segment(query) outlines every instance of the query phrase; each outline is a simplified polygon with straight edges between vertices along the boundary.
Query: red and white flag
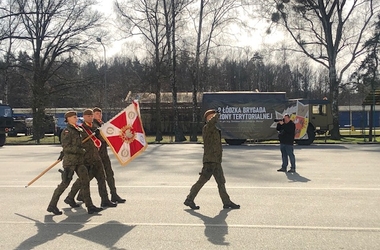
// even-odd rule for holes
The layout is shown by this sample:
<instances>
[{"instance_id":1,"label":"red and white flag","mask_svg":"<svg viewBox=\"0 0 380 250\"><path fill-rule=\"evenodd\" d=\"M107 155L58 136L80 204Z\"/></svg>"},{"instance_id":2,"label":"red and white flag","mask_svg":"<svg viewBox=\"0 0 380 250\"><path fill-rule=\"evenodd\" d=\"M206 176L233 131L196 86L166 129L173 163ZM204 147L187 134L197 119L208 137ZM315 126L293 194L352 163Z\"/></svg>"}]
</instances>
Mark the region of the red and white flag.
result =
<instances>
[{"instance_id":1,"label":"red and white flag","mask_svg":"<svg viewBox=\"0 0 380 250\"><path fill-rule=\"evenodd\" d=\"M111 148L119 161L121 165L126 165L130 161L136 157L147 148L147 144L144 130L142 124L140 116L139 105L137 101L133 101L131 104L118 114L109 121L100 127L100 131L102 136Z\"/></svg>"}]
</instances>

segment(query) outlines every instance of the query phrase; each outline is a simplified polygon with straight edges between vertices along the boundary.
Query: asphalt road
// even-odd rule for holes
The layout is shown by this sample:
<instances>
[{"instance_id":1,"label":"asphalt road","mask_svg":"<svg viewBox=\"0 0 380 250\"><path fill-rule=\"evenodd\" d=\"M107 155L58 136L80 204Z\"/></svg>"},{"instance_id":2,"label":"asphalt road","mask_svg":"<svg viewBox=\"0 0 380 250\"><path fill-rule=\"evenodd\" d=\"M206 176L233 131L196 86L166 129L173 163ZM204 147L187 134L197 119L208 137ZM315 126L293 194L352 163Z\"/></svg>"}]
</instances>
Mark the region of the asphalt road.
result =
<instances>
[{"instance_id":1,"label":"asphalt road","mask_svg":"<svg viewBox=\"0 0 380 250\"><path fill-rule=\"evenodd\" d=\"M171 144L167 145L149 145L147 151L123 168L111 154L119 195L127 199L126 203L104 210L98 215L88 215L83 204L79 209L70 209L63 201L66 191L57 206L64 211L63 215L55 216L45 211L55 186L60 182L59 165L48 172L28 188L24 186L57 159L60 150L59 146L5 146L0 149L0 189L1 195L0 230L0 249L211 249L380 249L380 165L380 145L326 145L296 146L297 174L286 174L275 171L280 167L279 145L224 146L223 166L227 182L227 189L233 201L241 205L241 210L223 210L215 182L212 178L200 192L195 201L201 208L195 212L182 205L191 186L198 178L203 150L201 144ZM92 199L99 206L100 200L94 179L91 183Z\"/></svg>"}]
</instances>

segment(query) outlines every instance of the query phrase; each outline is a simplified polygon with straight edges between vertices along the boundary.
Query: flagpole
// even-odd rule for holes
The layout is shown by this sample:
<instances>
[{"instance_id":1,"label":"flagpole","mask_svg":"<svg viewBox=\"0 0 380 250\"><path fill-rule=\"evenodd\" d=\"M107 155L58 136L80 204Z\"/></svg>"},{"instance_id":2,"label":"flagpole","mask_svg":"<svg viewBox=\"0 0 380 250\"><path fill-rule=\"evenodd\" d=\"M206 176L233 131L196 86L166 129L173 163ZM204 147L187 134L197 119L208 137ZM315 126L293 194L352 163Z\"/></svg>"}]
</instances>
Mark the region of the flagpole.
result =
<instances>
[{"instance_id":1,"label":"flagpole","mask_svg":"<svg viewBox=\"0 0 380 250\"><path fill-rule=\"evenodd\" d=\"M55 166L60 162L62 161L59 159L56 161L42 172L27 184L25 187L26 188L32 184L37 180L43 175L47 172L52 168Z\"/></svg>"},{"instance_id":2,"label":"flagpole","mask_svg":"<svg viewBox=\"0 0 380 250\"><path fill-rule=\"evenodd\" d=\"M51 165L43 171L37 176L26 185L25 188L26 188L32 184L36 181L47 172L55 166L60 162L63 161L59 159L56 161ZM95 136L95 133L93 133L87 137L83 140L82 139L82 143L84 143L90 139L94 136Z\"/></svg>"},{"instance_id":3,"label":"flagpole","mask_svg":"<svg viewBox=\"0 0 380 250\"><path fill-rule=\"evenodd\" d=\"M105 121L107 121L108 104L107 89L107 63L106 48L100 37L97 37L96 40L102 45L104 52L104 68L105 66L104 75L104 110L105 108L104 117Z\"/></svg>"}]
</instances>

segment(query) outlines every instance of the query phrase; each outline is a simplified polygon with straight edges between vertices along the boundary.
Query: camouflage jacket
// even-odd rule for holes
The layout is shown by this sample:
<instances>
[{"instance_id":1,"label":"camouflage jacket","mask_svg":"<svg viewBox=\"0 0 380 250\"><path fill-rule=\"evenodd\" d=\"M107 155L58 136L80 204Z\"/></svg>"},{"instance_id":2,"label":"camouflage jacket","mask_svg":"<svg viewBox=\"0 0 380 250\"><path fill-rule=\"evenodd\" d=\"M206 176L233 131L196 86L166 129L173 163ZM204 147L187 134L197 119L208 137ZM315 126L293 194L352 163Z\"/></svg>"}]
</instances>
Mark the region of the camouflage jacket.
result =
<instances>
[{"instance_id":1,"label":"camouflage jacket","mask_svg":"<svg viewBox=\"0 0 380 250\"><path fill-rule=\"evenodd\" d=\"M217 163L221 163L222 161L222 149L221 136L221 132L216 126L217 121L219 118L219 114L217 114L205 124L203 128L202 133L204 144L204 148L203 163L210 162Z\"/></svg>"},{"instance_id":2,"label":"camouflage jacket","mask_svg":"<svg viewBox=\"0 0 380 250\"><path fill-rule=\"evenodd\" d=\"M75 165L82 165L83 163L84 158L83 158L85 151L82 145L82 134L83 130L79 127L74 126L70 124L67 124L67 127L62 131L61 136L61 142L63 149L64 156L63 159L63 164L64 166Z\"/></svg>"},{"instance_id":3,"label":"camouflage jacket","mask_svg":"<svg viewBox=\"0 0 380 250\"><path fill-rule=\"evenodd\" d=\"M83 144L84 149L85 147L86 152L84 156L84 163L86 166L89 165L93 165L93 163L97 161L101 161L98 148L95 145L93 140L91 138L84 143ZM87 131L86 133L86 129L90 134L94 132L95 131L97 127L96 127L93 122L91 126L85 122L81 125L83 128L83 138L87 138L89 135ZM95 135L93 138L98 139Z\"/></svg>"}]
</instances>

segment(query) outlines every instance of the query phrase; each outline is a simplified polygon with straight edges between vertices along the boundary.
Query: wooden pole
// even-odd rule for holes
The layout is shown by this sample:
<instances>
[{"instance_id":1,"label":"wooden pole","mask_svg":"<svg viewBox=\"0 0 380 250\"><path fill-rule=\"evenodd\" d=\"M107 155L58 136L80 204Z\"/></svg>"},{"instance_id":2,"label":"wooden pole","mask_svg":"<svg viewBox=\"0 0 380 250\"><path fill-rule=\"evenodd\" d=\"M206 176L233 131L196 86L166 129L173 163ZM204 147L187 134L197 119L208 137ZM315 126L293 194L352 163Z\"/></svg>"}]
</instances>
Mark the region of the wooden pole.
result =
<instances>
[{"instance_id":1,"label":"wooden pole","mask_svg":"<svg viewBox=\"0 0 380 250\"><path fill-rule=\"evenodd\" d=\"M62 161L58 159L57 161L56 161L42 172L27 184L25 187L26 188L32 184L37 180L48 171L55 166L60 162Z\"/></svg>"},{"instance_id":2,"label":"wooden pole","mask_svg":"<svg viewBox=\"0 0 380 250\"><path fill-rule=\"evenodd\" d=\"M28 183L25 187L26 188L32 184L48 171L55 166L60 162L63 161L59 159L56 161L42 172L36 177ZM83 140L82 139L82 143L84 143L94 136L96 134L94 133L93 133L87 137Z\"/></svg>"},{"instance_id":3,"label":"wooden pole","mask_svg":"<svg viewBox=\"0 0 380 250\"><path fill-rule=\"evenodd\" d=\"M84 143L90 139L94 136L95 136L95 133L91 133L93 134L87 136L83 141L82 139L82 145Z\"/></svg>"}]
</instances>

